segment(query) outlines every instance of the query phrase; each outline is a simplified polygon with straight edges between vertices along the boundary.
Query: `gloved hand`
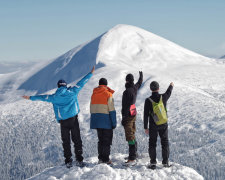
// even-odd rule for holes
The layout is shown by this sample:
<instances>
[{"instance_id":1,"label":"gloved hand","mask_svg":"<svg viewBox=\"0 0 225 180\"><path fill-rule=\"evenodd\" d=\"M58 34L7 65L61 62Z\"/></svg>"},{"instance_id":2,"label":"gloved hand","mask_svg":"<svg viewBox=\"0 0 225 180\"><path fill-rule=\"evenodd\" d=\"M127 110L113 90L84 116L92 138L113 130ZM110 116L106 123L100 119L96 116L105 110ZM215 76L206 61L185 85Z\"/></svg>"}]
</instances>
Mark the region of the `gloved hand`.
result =
<instances>
[{"instance_id":1,"label":"gloved hand","mask_svg":"<svg viewBox=\"0 0 225 180\"><path fill-rule=\"evenodd\" d=\"M117 126L113 126L112 129L115 129L116 127Z\"/></svg>"},{"instance_id":2,"label":"gloved hand","mask_svg":"<svg viewBox=\"0 0 225 180\"><path fill-rule=\"evenodd\" d=\"M142 76L143 76L143 72L141 71L139 71L139 75Z\"/></svg>"}]
</instances>

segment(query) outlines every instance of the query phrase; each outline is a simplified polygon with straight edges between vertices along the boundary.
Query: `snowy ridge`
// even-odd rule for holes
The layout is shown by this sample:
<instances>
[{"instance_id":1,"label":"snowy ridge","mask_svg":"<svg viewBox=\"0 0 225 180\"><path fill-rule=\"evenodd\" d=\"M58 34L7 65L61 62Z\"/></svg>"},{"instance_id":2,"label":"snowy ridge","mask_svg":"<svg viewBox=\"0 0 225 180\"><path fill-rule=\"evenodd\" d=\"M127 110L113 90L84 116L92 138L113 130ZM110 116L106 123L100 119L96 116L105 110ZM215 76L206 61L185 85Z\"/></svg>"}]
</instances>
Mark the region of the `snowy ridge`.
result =
<instances>
[{"instance_id":1,"label":"snowy ridge","mask_svg":"<svg viewBox=\"0 0 225 180\"><path fill-rule=\"evenodd\" d=\"M111 157L114 163L112 167L108 165L104 164L97 164L98 161L96 157L92 157L87 159L87 167L81 168L75 166L68 170L65 166L52 167L47 169L43 172L29 179L30 180L38 180L42 179L51 180L56 180L61 179L59 180L74 179L86 179L99 180L99 179L103 180L110 179L114 180L119 179L117 180L146 179L156 179L171 180L175 179L196 180L203 180L203 177L197 173L197 172L190 168L179 165L174 163L171 168L163 168L161 164L157 165L157 169L153 171L147 168L148 163L147 158L148 160L148 154L144 154L141 159L138 160L137 165L129 168L122 165L125 156L121 154L115 154Z\"/></svg>"},{"instance_id":2,"label":"snowy ridge","mask_svg":"<svg viewBox=\"0 0 225 180\"><path fill-rule=\"evenodd\" d=\"M46 168L56 166L56 170L64 162L62 150L59 125L55 121L54 115L51 104L40 102L32 102L21 99L21 95L32 95L38 92L54 93L58 79L64 78L70 85L74 85L79 79L90 71L93 65L98 64L94 75L81 91L78 98L80 106L79 120L83 142L84 158L91 164L91 157L95 158L97 154L97 136L95 130L90 130L90 117L89 108L92 89L98 85L98 81L102 76L108 79L109 87L115 90L114 98L117 115L118 125L114 132L111 154L113 158L122 162L118 153L122 154L121 157L129 151L124 135L124 130L121 124L121 103L122 93L124 89L125 77L127 73L133 73L136 81L138 77L138 71L142 70L144 74L144 82L138 94L136 105L138 112L136 124L137 126L136 137L138 144L138 152L144 154L148 152L148 136L144 135L143 124L143 109L145 98L150 97L149 83L156 79L160 85L160 93L164 92L172 80L175 85L174 90L168 104L170 151L170 160L174 162L194 169L207 180L224 180L225 174L225 151L224 147L225 141L225 95L224 90L225 64L202 56L185 49L151 33L136 27L125 25L118 25L92 41L80 46L80 50L76 48L67 55L63 55L56 59L8 74L1 74L0 91L0 165L1 178L7 180L11 178L24 179L41 172ZM159 141L157 147L157 157L161 163L161 147ZM148 162L149 158L145 157L142 166ZM23 87L18 92L17 87Z\"/></svg>"}]
</instances>

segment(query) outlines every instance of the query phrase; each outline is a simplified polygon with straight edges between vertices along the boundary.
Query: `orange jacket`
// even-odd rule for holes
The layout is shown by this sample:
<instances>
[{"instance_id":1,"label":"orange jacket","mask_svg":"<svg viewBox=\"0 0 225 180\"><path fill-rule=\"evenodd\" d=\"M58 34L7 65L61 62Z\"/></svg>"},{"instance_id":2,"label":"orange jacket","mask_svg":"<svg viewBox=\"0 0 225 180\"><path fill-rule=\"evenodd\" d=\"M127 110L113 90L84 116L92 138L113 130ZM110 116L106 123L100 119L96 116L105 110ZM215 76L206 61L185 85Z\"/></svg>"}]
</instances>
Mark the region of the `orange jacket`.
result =
<instances>
[{"instance_id":1,"label":"orange jacket","mask_svg":"<svg viewBox=\"0 0 225 180\"><path fill-rule=\"evenodd\" d=\"M111 129L116 127L116 112L114 106L113 96L114 90L113 90L108 87L104 85L101 85L96 88L94 88L93 93L91 99L90 111L91 113L91 129L101 128L106 129Z\"/></svg>"}]
</instances>

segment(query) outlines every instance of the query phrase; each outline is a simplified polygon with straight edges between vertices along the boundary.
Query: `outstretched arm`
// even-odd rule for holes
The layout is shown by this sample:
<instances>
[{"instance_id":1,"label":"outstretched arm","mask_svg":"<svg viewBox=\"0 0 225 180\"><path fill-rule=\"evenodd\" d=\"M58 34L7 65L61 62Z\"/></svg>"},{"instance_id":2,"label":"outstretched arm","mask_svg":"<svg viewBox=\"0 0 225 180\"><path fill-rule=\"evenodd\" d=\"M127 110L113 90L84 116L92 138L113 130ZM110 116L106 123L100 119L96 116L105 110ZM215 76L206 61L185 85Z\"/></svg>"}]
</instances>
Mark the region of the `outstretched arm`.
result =
<instances>
[{"instance_id":1,"label":"outstretched arm","mask_svg":"<svg viewBox=\"0 0 225 180\"><path fill-rule=\"evenodd\" d=\"M29 96L23 95L25 96L21 96L25 99L35 101L40 100L38 101L52 102L54 101L54 95L41 95L33 96Z\"/></svg>"},{"instance_id":2,"label":"outstretched arm","mask_svg":"<svg viewBox=\"0 0 225 180\"><path fill-rule=\"evenodd\" d=\"M88 81L92 76L95 70L95 66L94 65L91 71L92 72L90 72L78 82L75 86L70 89L75 92L79 92Z\"/></svg>"},{"instance_id":3,"label":"outstretched arm","mask_svg":"<svg viewBox=\"0 0 225 180\"><path fill-rule=\"evenodd\" d=\"M139 71L139 79L137 83L134 85L139 89L141 87L143 80L143 72L141 71Z\"/></svg>"}]
</instances>

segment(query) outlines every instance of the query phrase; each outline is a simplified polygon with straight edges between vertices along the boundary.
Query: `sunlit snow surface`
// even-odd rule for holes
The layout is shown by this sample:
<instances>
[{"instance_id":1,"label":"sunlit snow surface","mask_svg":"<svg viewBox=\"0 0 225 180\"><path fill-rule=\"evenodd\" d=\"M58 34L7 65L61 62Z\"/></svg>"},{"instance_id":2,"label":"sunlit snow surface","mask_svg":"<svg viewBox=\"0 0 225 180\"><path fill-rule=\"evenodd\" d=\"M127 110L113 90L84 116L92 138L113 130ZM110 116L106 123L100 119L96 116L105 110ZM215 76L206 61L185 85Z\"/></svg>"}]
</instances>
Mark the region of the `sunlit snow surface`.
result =
<instances>
[{"instance_id":1,"label":"sunlit snow surface","mask_svg":"<svg viewBox=\"0 0 225 180\"><path fill-rule=\"evenodd\" d=\"M93 157L86 159L87 167L81 168L74 165L71 169L68 169L64 166L53 167L47 169L43 172L29 179L30 180L38 180L42 179L49 180L62 180L77 179L77 180L81 179L104 180L109 180L107 179L117 180L150 179L178 180L182 179L191 180L203 180L203 177L193 170L193 169L176 164L173 164L171 168L162 168L162 164L158 164L156 170L151 170L147 168L148 162L148 154L143 154L138 161L136 166L131 167L127 167L123 166L124 158L126 156L119 154L115 154L111 157L114 163L113 166L111 166L104 164L98 164L97 157Z\"/></svg>"},{"instance_id":2,"label":"sunlit snow surface","mask_svg":"<svg viewBox=\"0 0 225 180\"><path fill-rule=\"evenodd\" d=\"M175 82L174 90L168 102L170 152L170 160L183 166L175 165L179 171L186 166L194 169L206 179L211 180L224 180L225 174L225 90L225 64L221 61L207 58L190 51L142 29L136 27L124 25L118 25L92 41L84 44L53 60L36 64L23 70L0 75L0 148L0 170L2 179L25 179L43 171L46 167L54 167L61 172L59 166L64 162L61 144L60 127L55 121L52 105L44 102L35 102L24 100L19 96L26 94L30 95L47 90L49 94L55 92L50 88L56 86L56 80L63 78L73 86L79 79L90 71L94 63L97 67L93 76L79 94L79 101L81 110L79 117L85 159L91 163L91 157L97 157L97 138L96 131L89 128L90 118L89 108L92 91L98 84L98 80L102 77L108 78L109 87L115 90L114 98L117 113L118 127L114 130L113 143L111 153L116 161L122 162L122 154L115 157L115 153L127 154L128 146L124 136L124 131L121 125L121 102L126 74L133 73L136 81L138 77L138 71L142 70L144 74L144 82L138 94L136 105L138 110L136 138L138 142L138 152L143 154L148 152L148 137L144 134L143 125L143 109L145 98L151 95L149 85L152 80L157 80L160 84L160 92L164 93L171 81ZM149 157L143 158L141 172L145 173L145 164L149 161ZM157 151L157 157L161 163L161 147L159 141ZM111 172L118 172L117 176L123 175L122 171L105 166ZM17 90L22 84L26 84L25 89ZM90 173L93 169L103 166L99 165L89 169ZM70 176L69 172L65 170L65 176ZM83 168L81 174L86 175ZM130 170L126 174L128 178Z\"/></svg>"}]
</instances>

